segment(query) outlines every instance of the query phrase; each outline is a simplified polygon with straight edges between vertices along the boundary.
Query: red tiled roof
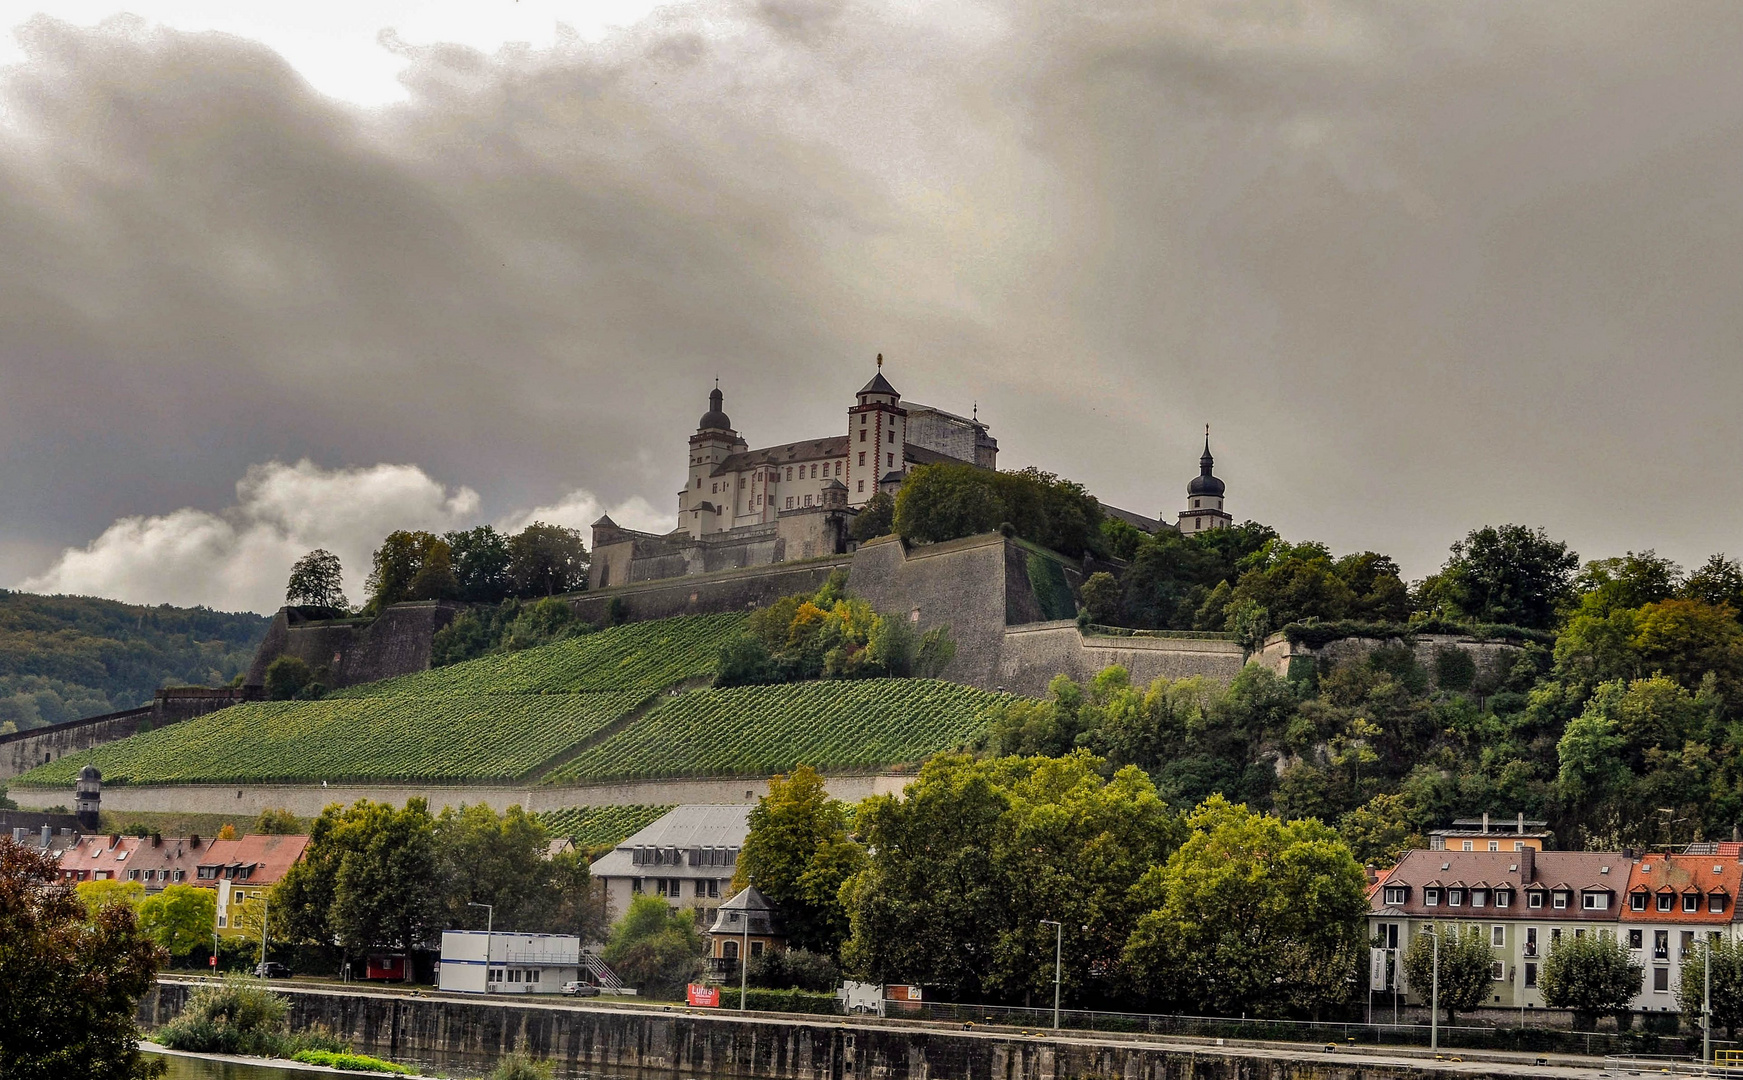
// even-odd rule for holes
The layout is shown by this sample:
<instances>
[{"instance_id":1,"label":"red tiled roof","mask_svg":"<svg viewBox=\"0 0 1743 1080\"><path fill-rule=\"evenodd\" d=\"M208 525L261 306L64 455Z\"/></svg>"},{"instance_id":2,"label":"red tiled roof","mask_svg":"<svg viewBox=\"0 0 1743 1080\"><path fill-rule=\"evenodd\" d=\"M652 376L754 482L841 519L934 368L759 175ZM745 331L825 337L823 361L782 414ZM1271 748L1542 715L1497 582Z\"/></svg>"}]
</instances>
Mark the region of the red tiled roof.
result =
<instances>
[{"instance_id":1,"label":"red tiled roof","mask_svg":"<svg viewBox=\"0 0 1743 1080\"><path fill-rule=\"evenodd\" d=\"M1743 863L1717 855L1670 855L1655 853L1642 857L1632 868L1627 889L1629 895L1645 890L1652 898L1664 892L1676 898L1689 893L1711 896L1716 890L1727 897L1736 896L1743 883ZM1657 911L1655 901L1649 903L1647 910L1635 912L1627 902L1621 905L1620 919L1624 922L1715 924L1729 923L1734 916L1731 903L1726 903L1722 912L1711 912L1703 901L1700 912L1685 912L1679 899L1670 911Z\"/></svg>"}]
</instances>

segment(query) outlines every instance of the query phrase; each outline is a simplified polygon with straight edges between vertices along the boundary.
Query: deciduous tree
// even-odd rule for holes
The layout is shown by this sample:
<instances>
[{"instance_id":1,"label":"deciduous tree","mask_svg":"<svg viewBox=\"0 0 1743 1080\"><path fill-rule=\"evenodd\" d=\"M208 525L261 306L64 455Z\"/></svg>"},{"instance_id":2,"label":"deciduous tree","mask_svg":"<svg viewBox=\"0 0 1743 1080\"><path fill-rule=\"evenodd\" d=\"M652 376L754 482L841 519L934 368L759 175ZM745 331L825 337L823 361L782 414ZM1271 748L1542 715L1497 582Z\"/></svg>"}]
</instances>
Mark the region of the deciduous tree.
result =
<instances>
[{"instance_id":1,"label":"deciduous tree","mask_svg":"<svg viewBox=\"0 0 1743 1080\"><path fill-rule=\"evenodd\" d=\"M315 549L301 557L293 564L286 591L286 603L340 611L348 610L349 602L344 593L342 567L338 557L325 549Z\"/></svg>"},{"instance_id":2,"label":"deciduous tree","mask_svg":"<svg viewBox=\"0 0 1743 1080\"><path fill-rule=\"evenodd\" d=\"M521 597L549 596L577 591L587 586L588 556L580 531L535 521L507 541L510 557L508 573L513 593Z\"/></svg>"},{"instance_id":3,"label":"deciduous tree","mask_svg":"<svg viewBox=\"0 0 1743 1080\"><path fill-rule=\"evenodd\" d=\"M1425 592L1426 599L1452 617L1535 628L1550 628L1557 622L1560 611L1574 596L1572 580L1579 563L1578 555L1539 530L1512 524L1479 528L1452 545L1450 558Z\"/></svg>"},{"instance_id":4,"label":"deciduous tree","mask_svg":"<svg viewBox=\"0 0 1743 1080\"><path fill-rule=\"evenodd\" d=\"M682 993L684 987L702 968L702 942L694 915L687 910L674 910L661 898L646 894L634 896L627 912L614 926L609 940L601 951L602 958L621 978L647 996L670 999Z\"/></svg>"},{"instance_id":5,"label":"deciduous tree","mask_svg":"<svg viewBox=\"0 0 1743 1080\"><path fill-rule=\"evenodd\" d=\"M213 889L184 884L172 884L140 901L138 911L140 928L173 957L182 957L210 941L216 918L216 895Z\"/></svg>"},{"instance_id":6,"label":"deciduous tree","mask_svg":"<svg viewBox=\"0 0 1743 1080\"><path fill-rule=\"evenodd\" d=\"M1497 959L1484 927L1436 923L1431 932L1425 929L1415 932L1404 952L1403 965L1411 991L1428 1002L1435 979L1434 936L1440 937L1438 964L1438 999L1449 1023L1456 1019L1456 1013L1472 1010L1488 1000L1492 993L1494 965Z\"/></svg>"},{"instance_id":7,"label":"deciduous tree","mask_svg":"<svg viewBox=\"0 0 1743 1080\"><path fill-rule=\"evenodd\" d=\"M750 812L748 834L740 854L733 882L734 892L752 884L778 905L791 945L833 956L849 932L848 916L840 897L842 884L860 870L865 851L848 837L849 807L827 795L821 775L806 765L791 773L770 779L767 793Z\"/></svg>"},{"instance_id":8,"label":"deciduous tree","mask_svg":"<svg viewBox=\"0 0 1743 1080\"><path fill-rule=\"evenodd\" d=\"M1613 930L1594 928L1584 935L1564 934L1552 943L1544 962L1539 986L1546 1006L1573 1010L1579 1026L1590 1029L1599 1015L1626 1012L1642 984L1645 966L1633 960Z\"/></svg>"}]
</instances>

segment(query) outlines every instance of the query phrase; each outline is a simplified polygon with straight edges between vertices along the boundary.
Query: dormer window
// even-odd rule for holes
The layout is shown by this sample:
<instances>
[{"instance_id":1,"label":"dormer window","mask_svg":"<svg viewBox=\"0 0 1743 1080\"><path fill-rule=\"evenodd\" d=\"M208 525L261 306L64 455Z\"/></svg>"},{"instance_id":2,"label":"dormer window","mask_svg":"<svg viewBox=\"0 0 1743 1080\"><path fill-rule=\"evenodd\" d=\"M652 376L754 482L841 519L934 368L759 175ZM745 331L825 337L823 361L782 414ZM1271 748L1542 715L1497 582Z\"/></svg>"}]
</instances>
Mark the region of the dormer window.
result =
<instances>
[{"instance_id":1,"label":"dormer window","mask_svg":"<svg viewBox=\"0 0 1743 1080\"><path fill-rule=\"evenodd\" d=\"M1388 905L1396 906L1406 904L1407 890L1402 886L1385 886L1384 891L1384 902Z\"/></svg>"},{"instance_id":2,"label":"dormer window","mask_svg":"<svg viewBox=\"0 0 1743 1080\"><path fill-rule=\"evenodd\" d=\"M1448 890L1448 906L1463 906L1465 895L1465 890L1458 888L1452 888Z\"/></svg>"},{"instance_id":3,"label":"dormer window","mask_svg":"<svg viewBox=\"0 0 1743 1080\"><path fill-rule=\"evenodd\" d=\"M1656 910L1660 912L1669 912L1673 910L1673 894L1667 891L1660 893L1656 896Z\"/></svg>"},{"instance_id":4,"label":"dormer window","mask_svg":"<svg viewBox=\"0 0 1743 1080\"><path fill-rule=\"evenodd\" d=\"M1484 907L1488 899L1488 891L1483 889L1473 889L1470 894L1471 904L1472 907Z\"/></svg>"},{"instance_id":5,"label":"dormer window","mask_svg":"<svg viewBox=\"0 0 1743 1080\"><path fill-rule=\"evenodd\" d=\"M1510 907L1512 896L1512 890L1508 889L1497 889L1494 894L1494 903L1497 908L1506 908Z\"/></svg>"},{"instance_id":6,"label":"dormer window","mask_svg":"<svg viewBox=\"0 0 1743 1080\"><path fill-rule=\"evenodd\" d=\"M1638 912L1642 912L1647 910L1647 906L1648 894L1643 890L1630 893L1630 910Z\"/></svg>"},{"instance_id":7,"label":"dormer window","mask_svg":"<svg viewBox=\"0 0 1743 1080\"><path fill-rule=\"evenodd\" d=\"M1569 901L1569 893L1564 891L1555 891L1552 897L1552 907L1555 909L1567 909Z\"/></svg>"},{"instance_id":8,"label":"dormer window","mask_svg":"<svg viewBox=\"0 0 1743 1080\"><path fill-rule=\"evenodd\" d=\"M1698 912L1699 908L1699 894L1693 893L1685 893L1682 897L1682 911L1686 913Z\"/></svg>"},{"instance_id":9,"label":"dormer window","mask_svg":"<svg viewBox=\"0 0 1743 1080\"><path fill-rule=\"evenodd\" d=\"M1709 894L1708 901L1708 910L1712 913L1721 913L1725 911L1727 906L1727 897L1722 893Z\"/></svg>"},{"instance_id":10,"label":"dormer window","mask_svg":"<svg viewBox=\"0 0 1743 1080\"><path fill-rule=\"evenodd\" d=\"M1600 911L1608 909L1609 894L1601 891L1592 891L1582 894L1583 908L1590 911Z\"/></svg>"},{"instance_id":11,"label":"dormer window","mask_svg":"<svg viewBox=\"0 0 1743 1080\"><path fill-rule=\"evenodd\" d=\"M1425 906L1432 907L1439 906L1441 897L1441 890L1433 888L1429 888L1424 890L1424 902Z\"/></svg>"},{"instance_id":12,"label":"dormer window","mask_svg":"<svg viewBox=\"0 0 1743 1080\"><path fill-rule=\"evenodd\" d=\"M1540 891L1533 890L1528 893L1528 907L1535 909L1542 908L1544 903L1544 894Z\"/></svg>"}]
</instances>

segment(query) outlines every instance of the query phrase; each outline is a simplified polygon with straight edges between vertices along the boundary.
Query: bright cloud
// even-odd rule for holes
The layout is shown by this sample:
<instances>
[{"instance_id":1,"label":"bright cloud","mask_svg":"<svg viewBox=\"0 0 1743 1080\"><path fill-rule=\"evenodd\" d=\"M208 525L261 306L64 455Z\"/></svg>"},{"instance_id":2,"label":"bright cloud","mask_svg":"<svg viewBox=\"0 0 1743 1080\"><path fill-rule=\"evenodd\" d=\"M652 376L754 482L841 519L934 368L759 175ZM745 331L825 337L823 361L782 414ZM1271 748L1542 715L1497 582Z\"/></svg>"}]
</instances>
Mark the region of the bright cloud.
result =
<instances>
[{"instance_id":1,"label":"bright cloud","mask_svg":"<svg viewBox=\"0 0 1743 1080\"><path fill-rule=\"evenodd\" d=\"M498 530L508 534L516 533L535 521L580 530L584 537L590 537L590 526L602 516L610 516L617 524L626 528L656 533L670 532L674 524L674 514L657 511L644 497L634 496L619 504L607 508L598 497L584 490L575 490L554 503L511 515L495 523Z\"/></svg>"},{"instance_id":2,"label":"bright cloud","mask_svg":"<svg viewBox=\"0 0 1743 1080\"><path fill-rule=\"evenodd\" d=\"M479 495L469 488L448 489L415 465L388 465L326 470L305 459L291 466L277 461L251 467L236 487L236 504L216 513L187 507L167 514L120 518L86 547L66 549L47 572L19 583L19 588L36 592L96 595L134 602L208 606L224 610L273 611L281 604L291 562L313 548L326 548L339 556L345 568L345 586L353 600L360 599L372 552L383 536L395 529L445 530L470 523L479 514Z\"/></svg>"}]
</instances>

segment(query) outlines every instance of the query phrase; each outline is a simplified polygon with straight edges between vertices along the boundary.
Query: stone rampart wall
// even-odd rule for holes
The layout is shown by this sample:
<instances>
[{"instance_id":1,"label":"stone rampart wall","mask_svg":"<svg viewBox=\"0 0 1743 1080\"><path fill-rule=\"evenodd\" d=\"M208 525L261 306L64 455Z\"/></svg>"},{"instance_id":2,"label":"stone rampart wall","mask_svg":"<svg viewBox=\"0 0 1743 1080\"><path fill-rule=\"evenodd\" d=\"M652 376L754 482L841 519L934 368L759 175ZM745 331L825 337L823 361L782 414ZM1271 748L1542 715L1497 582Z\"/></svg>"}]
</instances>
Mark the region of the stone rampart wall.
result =
<instances>
[{"instance_id":1,"label":"stone rampart wall","mask_svg":"<svg viewBox=\"0 0 1743 1080\"><path fill-rule=\"evenodd\" d=\"M620 600L622 613L628 621L637 622L686 615L748 610L761 607L785 595L817 591L834 571L853 565L852 556L838 556L697 576L636 583L572 595L565 598L582 619L596 625L605 624L612 599Z\"/></svg>"},{"instance_id":2,"label":"stone rampart wall","mask_svg":"<svg viewBox=\"0 0 1743 1080\"><path fill-rule=\"evenodd\" d=\"M1491 639L1479 639L1449 634L1413 634L1408 641L1404 638L1347 637L1330 642L1318 649L1289 642L1283 633L1269 637L1255 658L1286 678L1295 660L1311 661L1323 667L1345 662L1359 662L1381 648L1408 645L1412 648L1416 662L1426 670L1433 686L1437 654L1443 649L1456 649L1470 654L1481 672L1512 663L1522 648L1518 643Z\"/></svg>"},{"instance_id":3,"label":"stone rampart wall","mask_svg":"<svg viewBox=\"0 0 1743 1080\"><path fill-rule=\"evenodd\" d=\"M264 686L267 667L282 655L299 658L314 669L327 668L327 684L334 689L421 671L429 667L433 635L453 618L463 605L442 601L424 601L392 605L373 620L303 620L294 607L281 609L274 618L252 662L244 684L253 687Z\"/></svg>"},{"instance_id":4,"label":"stone rampart wall","mask_svg":"<svg viewBox=\"0 0 1743 1080\"><path fill-rule=\"evenodd\" d=\"M1172 679L1203 675L1225 682L1237 675L1245 663L1245 654L1239 643L1213 638L1151 638L1084 635L1073 621L1060 621L1007 628L1003 636L1003 653L1000 666L1001 686L1017 694L1043 696L1049 681L1056 674L1066 674L1083 683L1108 666L1119 665L1129 670L1134 684L1144 686L1160 677Z\"/></svg>"},{"instance_id":5,"label":"stone rampart wall","mask_svg":"<svg viewBox=\"0 0 1743 1080\"><path fill-rule=\"evenodd\" d=\"M363 784L303 785L104 785L102 807L109 811L235 814L253 816L268 808L285 808L301 816L314 816L331 803L350 804L362 798L402 805L408 798L425 798L434 813L450 806L488 804L499 810L511 804L536 812L582 806L646 804L750 804L767 793L768 777L641 781L573 786ZM891 773L879 775L847 775L826 777L826 788L832 796L853 803L872 794L899 792L912 777ZM17 787L12 794L22 802L45 805L71 801L70 790L63 800L57 790Z\"/></svg>"},{"instance_id":6,"label":"stone rampart wall","mask_svg":"<svg viewBox=\"0 0 1743 1080\"><path fill-rule=\"evenodd\" d=\"M492 1056L516 1050L577 1065L598 1076L646 1070L646 1075L726 1077L741 1080L1106 1080L1420 1080L1428 1076L1456 1076L1463 1080L1538 1075L1543 1071L1522 1061L1477 1064L1359 1054L1328 1055L1317 1048L1294 1046L1211 1046L1072 1031L1062 1038L926 1024L827 1017L788 1017L696 1009L663 1010L533 1000L530 995L464 999L276 986L291 1001L287 1019L293 1032L322 1026L367 1052L391 1055L429 1053ZM188 983L160 983L139 1005L139 1022L149 1029L172 1019L190 993Z\"/></svg>"},{"instance_id":7,"label":"stone rampart wall","mask_svg":"<svg viewBox=\"0 0 1743 1080\"><path fill-rule=\"evenodd\" d=\"M910 548L893 535L860 546L853 557L849 588L883 614L908 617L916 630L921 633L941 625L947 626L958 651L942 677L987 689L996 685L1007 610L1007 569L1013 561L1020 567L1022 560L1009 558L1009 542L996 534ZM1019 578L1027 589L1026 572Z\"/></svg>"},{"instance_id":8,"label":"stone rampart wall","mask_svg":"<svg viewBox=\"0 0 1743 1080\"><path fill-rule=\"evenodd\" d=\"M9 778L66 755L127 738L146 726L159 727L209 713L254 696L246 688L227 688L177 687L158 691L151 705L0 736L0 781ZM68 790L66 801L70 803L71 794Z\"/></svg>"}]
</instances>

